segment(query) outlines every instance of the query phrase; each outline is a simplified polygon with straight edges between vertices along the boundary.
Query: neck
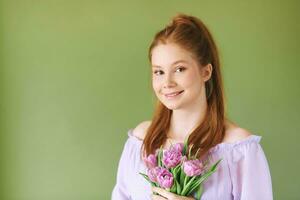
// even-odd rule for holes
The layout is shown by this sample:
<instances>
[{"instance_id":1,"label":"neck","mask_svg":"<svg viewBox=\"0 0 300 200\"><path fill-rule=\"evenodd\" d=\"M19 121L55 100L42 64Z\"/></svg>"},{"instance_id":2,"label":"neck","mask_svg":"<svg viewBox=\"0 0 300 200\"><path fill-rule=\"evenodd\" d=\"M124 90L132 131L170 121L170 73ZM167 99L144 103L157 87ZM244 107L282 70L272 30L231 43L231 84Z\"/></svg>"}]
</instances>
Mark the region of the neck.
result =
<instances>
[{"instance_id":1,"label":"neck","mask_svg":"<svg viewBox=\"0 0 300 200\"><path fill-rule=\"evenodd\" d=\"M174 140L179 142L183 142L188 135L203 121L206 113L207 108L207 104L206 100L202 101L197 101L200 103L196 104L193 104L193 107L184 109L173 110L172 113L170 124L170 128L169 130L168 137Z\"/></svg>"}]
</instances>

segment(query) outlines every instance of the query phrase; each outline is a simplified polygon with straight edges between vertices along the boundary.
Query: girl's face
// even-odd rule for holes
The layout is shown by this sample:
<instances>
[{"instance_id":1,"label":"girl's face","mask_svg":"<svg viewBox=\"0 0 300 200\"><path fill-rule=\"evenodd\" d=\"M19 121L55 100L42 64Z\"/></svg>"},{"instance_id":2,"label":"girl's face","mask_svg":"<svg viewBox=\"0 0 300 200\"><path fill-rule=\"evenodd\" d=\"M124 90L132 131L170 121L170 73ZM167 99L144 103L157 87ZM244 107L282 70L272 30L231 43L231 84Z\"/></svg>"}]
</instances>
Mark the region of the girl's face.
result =
<instances>
[{"instance_id":1,"label":"girl's face","mask_svg":"<svg viewBox=\"0 0 300 200\"><path fill-rule=\"evenodd\" d=\"M152 86L157 97L168 109L175 110L179 109L186 108L196 103L197 104L202 101L206 101L205 88L205 82L210 78L212 69L211 64L209 64L200 70L199 66L197 62L188 51L173 43L167 44L160 44L154 47L152 51L152 56L151 60L152 68Z\"/></svg>"}]
</instances>

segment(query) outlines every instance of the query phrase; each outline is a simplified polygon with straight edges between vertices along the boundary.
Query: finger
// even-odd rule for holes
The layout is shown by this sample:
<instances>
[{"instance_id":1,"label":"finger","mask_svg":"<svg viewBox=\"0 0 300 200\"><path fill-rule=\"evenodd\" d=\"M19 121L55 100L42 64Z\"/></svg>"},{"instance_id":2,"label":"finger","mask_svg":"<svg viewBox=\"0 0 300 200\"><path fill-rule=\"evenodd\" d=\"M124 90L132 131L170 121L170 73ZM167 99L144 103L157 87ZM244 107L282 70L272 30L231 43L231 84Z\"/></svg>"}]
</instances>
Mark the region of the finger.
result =
<instances>
[{"instance_id":1,"label":"finger","mask_svg":"<svg viewBox=\"0 0 300 200\"><path fill-rule=\"evenodd\" d=\"M152 191L155 192L159 193L159 194L167 199L175 199L176 195L172 193L167 191L167 190L157 187L152 187Z\"/></svg>"},{"instance_id":2,"label":"finger","mask_svg":"<svg viewBox=\"0 0 300 200\"><path fill-rule=\"evenodd\" d=\"M167 199L161 196L152 194L151 199L154 200L165 200Z\"/></svg>"}]
</instances>

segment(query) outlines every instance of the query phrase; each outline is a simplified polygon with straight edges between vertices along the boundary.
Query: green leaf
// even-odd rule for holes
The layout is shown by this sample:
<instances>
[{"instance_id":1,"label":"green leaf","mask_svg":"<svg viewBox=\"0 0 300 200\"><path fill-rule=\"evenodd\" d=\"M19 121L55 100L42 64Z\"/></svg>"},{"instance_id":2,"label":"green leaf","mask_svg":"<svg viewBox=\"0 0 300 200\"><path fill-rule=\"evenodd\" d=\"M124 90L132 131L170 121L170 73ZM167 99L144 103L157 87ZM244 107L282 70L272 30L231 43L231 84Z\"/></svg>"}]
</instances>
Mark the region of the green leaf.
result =
<instances>
[{"instance_id":1,"label":"green leaf","mask_svg":"<svg viewBox=\"0 0 300 200\"><path fill-rule=\"evenodd\" d=\"M194 180L194 181L190 186L190 188L195 188L195 187L199 186L200 182L199 184L199 178L200 180L201 176L197 176ZM190 193L190 190L192 189L189 189L187 193Z\"/></svg>"},{"instance_id":2,"label":"green leaf","mask_svg":"<svg viewBox=\"0 0 300 200\"><path fill-rule=\"evenodd\" d=\"M213 171L215 171L217 166L218 166L218 164L224 159L221 159L219 160L212 166L210 170Z\"/></svg>"},{"instance_id":3,"label":"green leaf","mask_svg":"<svg viewBox=\"0 0 300 200\"><path fill-rule=\"evenodd\" d=\"M170 168L169 170L173 175L174 177L174 169L176 168Z\"/></svg>"},{"instance_id":4,"label":"green leaf","mask_svg":"<svg viewBox=\"0 0 300 200\"><path fill-rule=\"evenodd\" d=\"M174 181L172 186L170 190L170 192L175 193L177 189L176 188L176 181Z\"/></svg>"},{"instance_id":5,"label":"green leaf","mask_svg":"<svg viewBox=\"0 0 300 200\"><path fill-rule=\"evenodd\" d=\"M200 184L199 188L196 193L195 196L196 200L200 200L201 197L204 189L202 184Z\"/></svg>"},{"instance_id":6,"label":"green leaf","mask_svg":"<svg viewBox=\"0 0 300 200\"><path fill-rule=\"evenodd\" d=\"M185 186L184 184L184 187L181 193L182 196L186 196L187 192L187 191L190 187L190 186L193 182L196 177L197 176L195 176L191 178Z\"/></svg>"},{"instance_id":7,"label":"green leaf","mask_svg":"<svg viewBox=\"0 0 300 200\"><path fill-rule=\"evenodd\" d=\"M188 146L188 138L190 137L186 137L184 141L183 155L186 155L187 154Z\"/></svg>"},{"instance_id":8,"label":"green leaf","mask_svg":"<svg viewBox=\"0 0 300 200\"><path fill-rule=\"evenodd\" d=\"M190 178L186 175L184 179L183 189L184 187L185 189L186 184L187 185L189 179Z\"/></svg>"},{"instance_id":9,"label":"green leaf","mask_svg":"<svg viewBox=\"0 0 300 200\"><path fill-rule=\"evenodd\" d=\"M163 151L163 150L162 146L161 146L158 153L158 165L159 167L163 167L162 159Z\"/></svg>"},{"instance_id":10,"label":"green leaf","mask_svg":"<svg viewBox=\"0 0 300 200\"><path fill-rule=\"evenodd\" d=\"M182 189L180 184L175 178L176 188L176 194L180 195L181 191L181 189Z\"/></svg>"},{"instance_id":11,"label":"green leaf","mask_svg":"<svg viewBox=\"0 0 300 200\"><path fill-rule=\"evenodd\" d=\"M202 184L203 181L207 179L210 175L214 173L215 172L211 171L210 172L203 174L205 175L200 176L200 179L198 176L198 179L194 180L194 184L193 182L189 187L189 188L186 189L185 194L182 195L184 195L188 194L194 191L191 191L196 189L194 188L196 188L201 184Z\"/></svg>"},{"instance_id":12,"label":"green leaf","mask_svg":"<svg viewBox=\"0 0 300 200\"><path fill-rule=\"evenodd\" d=\"M180 168L180 165L178 165L175 167L170 169L172 174L173 174L173 178L177 180L178 182L180 179L180 170L179 172Z\"/></svg>"},{"instance_id":13,"label":"green leaf","mask_svg":"<svg viewBox=\"0 0 300 200\"><path fill-rule=\"evenodd\" d=\"M187 192L186 191L187 195L188 196L195 192L201 183L202 182L198 180L202 177L201 176L197 176L197 177L194 181L190 186Z\"/></svg>"},{"instance_id":14,"label":"green leaf","mask_svg":"<svg viewBox=\"0 0 300 200\"><path fill-rule=\"evenodd\" d=\"M139 174L143 176L152 186L156 186L156 183L152 182L147 175L140 172Z\"/></svg>"},{"instance_id":15,"label":"green leaf","mask_svg":"<svg viewBox=\"0 0 300 200\"><path fill-rule=\"evenodd\" d=\"M209 171L211 172L205 173L205 174L201 176L202 177L198 180L200 184L205 180L212 174L215 172L213 171Z\"/></svg>"},{"instance_id":16,"label":"green leaf","mask_svg":"<svg viewBox=\"0 0 300 200\"><path fill-rule=\"evenodd\" d=\"M182 186L183 186L185 177L186 176L182 168L180 168L180 177L179 181Z\"/></svg>"},{"instance_id":17,"label":"green leaf","mask_svg":"<svg viewBox=\"0 0 300 200\"><path fill-rule=\"evenodd\" d=\"M179 166L178 164L175 168L177 173L178 173L181 167L180 163Z\"/></svg>"}]
</instances>

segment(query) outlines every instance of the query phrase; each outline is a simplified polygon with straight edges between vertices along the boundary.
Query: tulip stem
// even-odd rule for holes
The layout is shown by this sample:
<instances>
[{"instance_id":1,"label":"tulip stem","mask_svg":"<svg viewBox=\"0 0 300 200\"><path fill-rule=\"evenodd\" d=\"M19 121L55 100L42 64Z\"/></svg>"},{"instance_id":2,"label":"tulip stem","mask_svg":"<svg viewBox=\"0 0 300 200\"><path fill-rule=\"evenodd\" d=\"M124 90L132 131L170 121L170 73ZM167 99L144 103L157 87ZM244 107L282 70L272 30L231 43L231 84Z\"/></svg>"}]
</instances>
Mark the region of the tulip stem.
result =
<instances>
[{"instance_id":1,"label":"tulip stem","mask_svg":"<svg viewBox=\"0 0 300 200\"><path fill-rule=\"evenodd\" d=\"M193 176L189 181L187 185L185 185L183 190L182 191L181 195L184 195L185 197L186 193L186 192L196 177L197 176Z\"/></svg>"},{"instance_id":2,"label":"tulip stem","mask_svg":"<svg viewBox=\"0 0 300 200\"><path fill-rule=\"evenodd\" d=\"M185 191L187 181L188 177L186 174L184 181L183 187L181 191L181 196L183 193L183 191Z\"/></svg>"},{"instance_id":3,"label":"tulip stem","mask_svg":"<svg viewBox=\"0 0 300 200\"><path fill-rule=\"evenodd\" d=\"M186 174L184 181L183 189L184 188L185 188L188 177Z\"/></svg>"}]
</instances>

